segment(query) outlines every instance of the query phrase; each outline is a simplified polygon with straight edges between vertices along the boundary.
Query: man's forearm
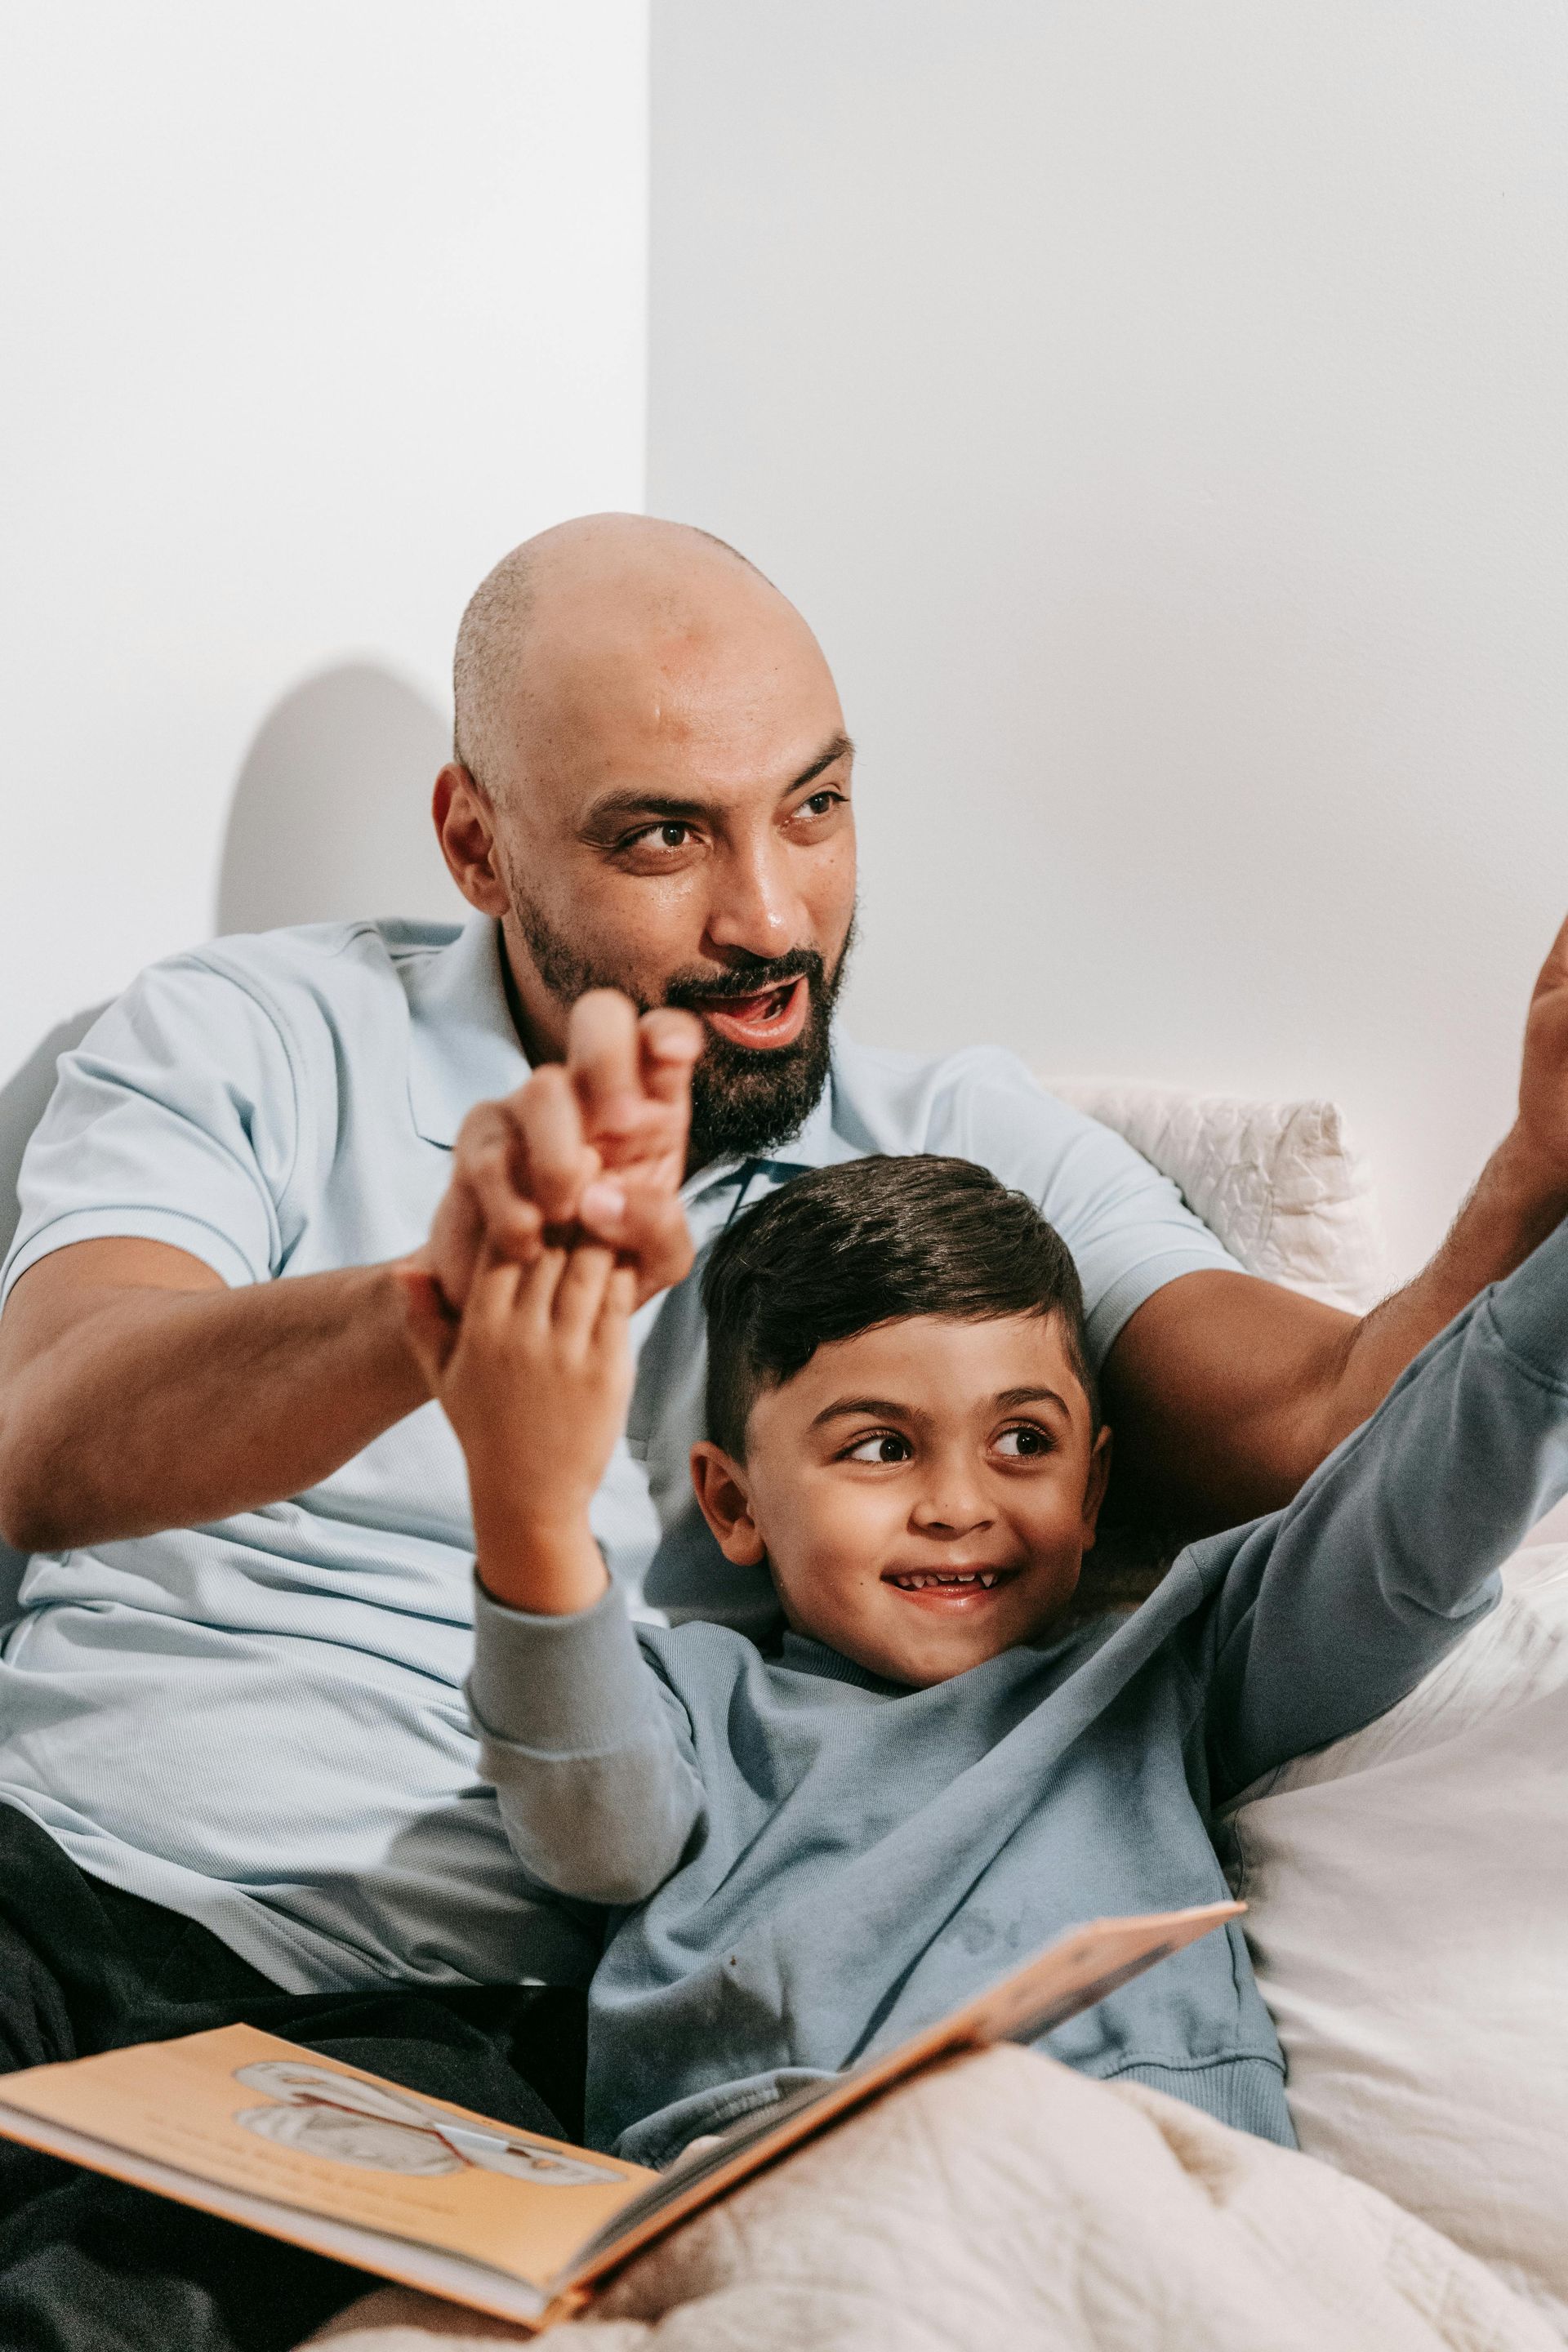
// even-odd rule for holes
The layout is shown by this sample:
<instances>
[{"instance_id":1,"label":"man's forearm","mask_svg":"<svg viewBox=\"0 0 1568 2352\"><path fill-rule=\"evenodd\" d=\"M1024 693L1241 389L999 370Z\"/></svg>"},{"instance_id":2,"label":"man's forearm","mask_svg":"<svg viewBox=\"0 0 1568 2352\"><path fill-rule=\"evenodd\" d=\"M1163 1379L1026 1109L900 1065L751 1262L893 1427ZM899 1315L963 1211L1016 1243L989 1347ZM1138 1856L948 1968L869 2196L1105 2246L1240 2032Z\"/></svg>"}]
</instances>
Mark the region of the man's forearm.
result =
<instances>
[{"instance_id":1,"label":"man's forearm","mask_svg":"<svg viewBox=\"0 0 1568 2352\"><path fill-rule=\"evenodd\" d=\"M278 1280L247 1288L176 1289L109 1285L77 1295L57 1334L18 1360L13 1346L0 1389L0 1528L20 1549L55 1550L210 1521L290 1496L322 1480L384 1430L426 1400L427 1388L405 1339L402 1292L389 1268L373 1267ZM17 1286L6 1319L22 1307L26 1285L45 1274L47 1260Z\"/></svg>"},{"instance_id":2,"label":"man's forearm","mask_svg":"<svg viewBox=\"0 0 1568 2352\"><path fill-rule=\"evenodd\" d=\"M1410 1284L1363 1318L1348 1336L1338 1379L1325 1386L1321 1396L1321 1426L1310 1438L1314 1458L1320 1459L1373 1411L1404 1368L1478 1293L1513 1272L1568 1214L1568 1195L1554 1170L1540 1166L1516 1129L1500 1145L1434 1258Z\"/></svg>"},{"instance_id":3,"label":"man's forearm","mask_svg":"<svg viewBox=\"0 0 1568 2352\"><path fill-rule=\"evenodd\" d=\"M1324 1457L1374 1411L1406 1365L1481 1291L1519 1266L1568 1211L1551 1162L1536 1159L1515 1133L1499 1148L1434 1260L1410 1284L1360 1319L1276 1285L1240 1275L1194 1273L1155 1293L1130 1321L1105 1367L1103 1383L1109 1417L1115 1428L1125 1507L1156 1522L1174 1540L1241 1521L1287 1504Z\"/></svg>"}]
</instances>

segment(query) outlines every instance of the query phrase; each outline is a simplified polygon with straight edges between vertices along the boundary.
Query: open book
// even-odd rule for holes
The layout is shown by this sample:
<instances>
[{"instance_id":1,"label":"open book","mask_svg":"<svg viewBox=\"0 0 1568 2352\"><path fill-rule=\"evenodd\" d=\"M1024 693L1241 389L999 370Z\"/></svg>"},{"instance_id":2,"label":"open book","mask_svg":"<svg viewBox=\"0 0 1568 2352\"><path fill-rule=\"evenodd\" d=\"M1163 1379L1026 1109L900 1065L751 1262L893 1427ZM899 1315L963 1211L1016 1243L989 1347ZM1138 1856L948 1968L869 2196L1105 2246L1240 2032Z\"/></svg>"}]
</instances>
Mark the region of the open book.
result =
<instances>
[{"instance_id":1,"label":"open book","mask_svg":"<svg viewBox=\"0 0 1568 2352\"><path fill-rule=\"evenodd\" d=\"M0 2134L399 2282L530 2326L550 2324L581 2307L607 2275L657 2237L899 2082L970 2051L1004 2040L1031 2042L1241 1910L1230 1903L1161 1915L1099 1921L1076 1929L979 1997L891 2051L773 2104L660 2173L495 2123L242 2025L136 2046L0 2077Z\"/></svg>"}]
</instances>

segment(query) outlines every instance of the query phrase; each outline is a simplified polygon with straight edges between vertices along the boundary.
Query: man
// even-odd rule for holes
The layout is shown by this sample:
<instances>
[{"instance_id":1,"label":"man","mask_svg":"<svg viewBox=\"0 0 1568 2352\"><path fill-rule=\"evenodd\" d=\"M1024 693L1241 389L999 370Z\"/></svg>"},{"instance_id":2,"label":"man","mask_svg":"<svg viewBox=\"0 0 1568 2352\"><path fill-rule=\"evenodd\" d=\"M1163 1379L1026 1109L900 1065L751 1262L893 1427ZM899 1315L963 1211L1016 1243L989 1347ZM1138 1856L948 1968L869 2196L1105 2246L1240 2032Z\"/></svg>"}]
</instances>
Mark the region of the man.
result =
<instances>
[{"instance_id":1,"label":"man","mask_svg":"<svg viewBox=\"0 0 1568 2352\"><path fill-rule=\"evenodd\" d=\"M1568 1202L1568 949L1553 950L1530 1017L1520 1118L1431 1267L1361 1322L1245 1276L1136 1154L1033 1088L1009 1057L981 1052L931 1064L852 1047L830 1025L854 920L852 750L830 674L803 619L746 562L701 533L631 517L595 517L548 532L500 564L469 605L457 648L457 752L437 782L434 814L450 871L476 914L468 928L369 922L214 944L146 973L71 1056L26 1162L0 1334L0 1528L37 1557L0 1664L0 1913L37 1987L1 2021L14 2064L181 2022L171 1981L195 2004L270 1998L269 2022L302 2032L287 2004L376 1987L446 1987L579 1978L593 1955L574 1916L526 1902L466 1728L471 1537L460 1460L408 1344L402 1265L414 1256L437 1300L460 1305L482 1232L522 1257L546 1225L579 1223L616 1244L640 1278L639 1371L628 1433L595 1505L595 1530L612 1567L656 1611L758 1622L766 1586L726 1568L690 1506L684 1468L702 1393L701 1346L685 1219L700 1250L740 1207L803 1169L874 1150L954 1150L1028 1190L1073 1247L1129 1478L1188 1524L1230 1522L1287 1496L1464 1301L1524 1257ZM112 1984L84 1947L113 1947Z\"/></svg>"}]
</instances>

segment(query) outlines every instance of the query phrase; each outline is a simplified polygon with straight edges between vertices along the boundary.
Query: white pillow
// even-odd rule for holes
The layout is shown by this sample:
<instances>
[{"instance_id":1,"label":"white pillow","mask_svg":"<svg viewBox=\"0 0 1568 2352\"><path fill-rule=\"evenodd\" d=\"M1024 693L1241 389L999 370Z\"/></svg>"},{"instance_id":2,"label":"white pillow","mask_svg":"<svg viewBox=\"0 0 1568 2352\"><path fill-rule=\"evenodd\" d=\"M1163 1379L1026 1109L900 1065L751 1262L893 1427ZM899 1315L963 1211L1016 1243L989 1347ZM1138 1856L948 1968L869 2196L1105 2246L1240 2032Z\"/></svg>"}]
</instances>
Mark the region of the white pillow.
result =
<instances>
[{"instance_id":1,"label":"white pillow","mask_svg":"<svg viewBox=\"0 0 1568 2352\"><path fill-rule=\"evenodd\" d=\"M1506 1569L1500 1607L1391 1713L1348 1739L1289 1765L1236 1811L1249 1942L1289 2062L1288 2092L1303 2148L1370 2183L1489 2263L1568 2331L1568 1544L1524 1550Z\"/></svg>"},{"instance_id":2,"label":"white pillow","mask_svg":"<svg viewBox=\"0 0 1568 2352\"><path fill-rule=\"evenodd\" d=\"M1388 1288L1385 1251L1373 1186L1336 1106L1327 1101L1263 1102L1109 1080L1043 1080L1048 1091L1118 1131L1177 1186L1189 1205L1247 1270L1354 1313L1365 1312Z\"/></svg>"}]
</instances>

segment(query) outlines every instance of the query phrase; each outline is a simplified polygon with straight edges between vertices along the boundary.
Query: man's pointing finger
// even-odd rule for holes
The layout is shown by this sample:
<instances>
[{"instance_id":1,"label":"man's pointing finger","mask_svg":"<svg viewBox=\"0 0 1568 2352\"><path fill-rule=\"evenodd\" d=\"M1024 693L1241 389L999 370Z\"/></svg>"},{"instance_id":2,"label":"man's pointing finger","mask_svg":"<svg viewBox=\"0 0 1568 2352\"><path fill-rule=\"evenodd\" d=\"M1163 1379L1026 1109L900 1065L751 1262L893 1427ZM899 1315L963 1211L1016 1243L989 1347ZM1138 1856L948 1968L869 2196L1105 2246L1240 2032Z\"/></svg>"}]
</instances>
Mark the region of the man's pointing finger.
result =
<instances>
[{"instance_id":1,"label":"man's pointing finger","mask_svg":"<svg viewBox=\"0 0 1568 2352\"><path fill-rule=\"evenodd\" d=\"M692 1068L702 1048L701 1023L692 1014L670 1007L646 1013L639 1025L642 1084L647 1094L668 1105L682 1105L688 1098Z\"/></svg>"}]
</instances>

